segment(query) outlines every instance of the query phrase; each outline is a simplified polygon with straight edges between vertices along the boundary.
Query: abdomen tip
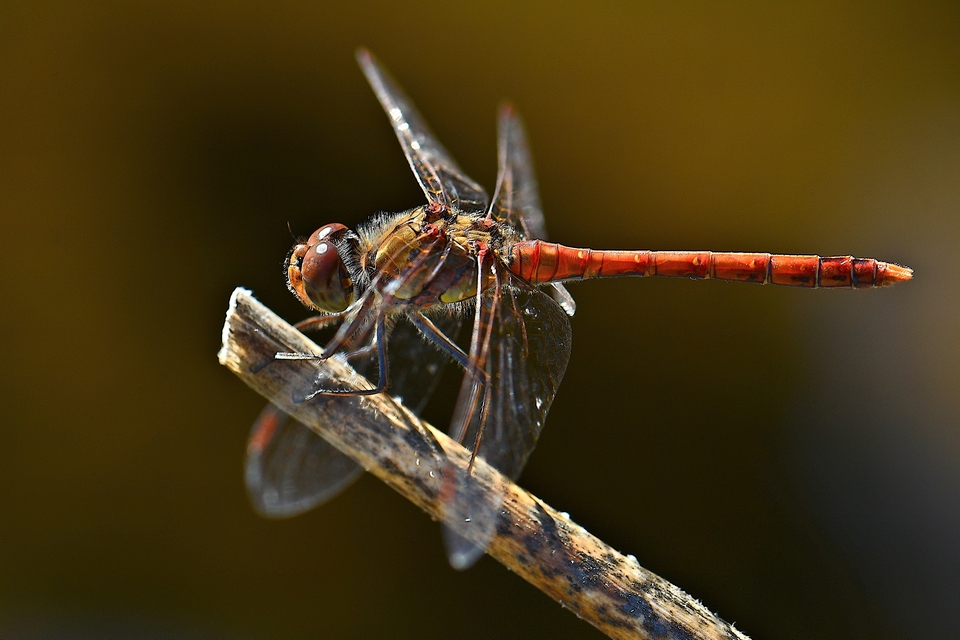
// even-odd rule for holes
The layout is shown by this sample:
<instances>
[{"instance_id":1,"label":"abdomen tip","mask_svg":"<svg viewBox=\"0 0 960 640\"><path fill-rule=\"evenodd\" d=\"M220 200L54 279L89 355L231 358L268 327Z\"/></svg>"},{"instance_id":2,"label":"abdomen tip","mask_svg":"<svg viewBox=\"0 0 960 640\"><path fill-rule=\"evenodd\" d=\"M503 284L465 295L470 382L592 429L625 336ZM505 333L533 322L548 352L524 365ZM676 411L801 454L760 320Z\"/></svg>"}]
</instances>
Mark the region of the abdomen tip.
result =
<instances>
[{"instance_id":1,"label":"abdomen tip","mask_svg":"<svg viewBox=\"0 0 960 640\"><path fill-rule=\"evenodd\" d=\"M913 275L913 269L894 264L887 263L884 268L882 274L882 279L878 284L882 286L889 286L894 284L912 279Z\"/></svg>"}]
</instances>

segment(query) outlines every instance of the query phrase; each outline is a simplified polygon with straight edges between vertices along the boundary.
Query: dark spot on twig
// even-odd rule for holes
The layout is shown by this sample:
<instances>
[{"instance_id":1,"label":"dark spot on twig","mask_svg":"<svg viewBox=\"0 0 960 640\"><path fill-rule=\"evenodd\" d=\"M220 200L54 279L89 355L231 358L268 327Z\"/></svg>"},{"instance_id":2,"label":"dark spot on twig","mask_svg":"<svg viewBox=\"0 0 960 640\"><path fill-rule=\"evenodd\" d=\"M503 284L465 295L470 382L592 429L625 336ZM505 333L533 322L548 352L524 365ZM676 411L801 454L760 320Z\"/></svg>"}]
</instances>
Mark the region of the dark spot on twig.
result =
<instances>
[{"instance_id":1,"label":"dark spot on twig","mask_svg":"<svg viewBox=\"0 0 960 640\"><path fill-rule=\"evenodd\" d=\"M620 616L610 612L609 608L605 605L601 605L595 608L595 611L598 617L608 626L620 628L632 628L635 626Z\"/></svg>"},{"instance_id":2,"label":"dark spot on twig","mask_svg":"<svg viewBox=\"0 0 960 640\"><path fill-rule=\"evenodd\" d=\"M496 530L497 536L510 539L515 539L515 531L518 527L514 527L509 519L509 514L505 510L501 510L497 521Z\"/></svg>"},{"instance_id":3,"label":"dark spot on twig","mask_svg":"<svg viewBox=\"0 0 960 640\"><path fill-rule=\"evenodd\" d=\"M542 574L546 577L551 578L555 578L564 574L565 572L559 567L552 563L542 562L540 565L540 570Z\"/></svg>"},{"instance_id":4,"label":"dark spot on twig","mask_svg":"<svg viewBox=\"0 0 960 640\"><path fill-rule=\"evenodd\" d=\"M431 501L435 501L439 499L440 493L433 484L426 482L422 477L417 476L409 478L409 482L418 488L419 492L427 499Z\"/></svg>"},{"instance_id":5,"label":"dark spot on twig","mask_svg":"<svg viewBox=\"0 0 960 640\"><path fill-rule=\"evenodd\" d=\"M426 432L411 428L406 430L403 437L405 443L421 458L426 458L439 455L443 456L443 451L439 442L431 435Z\"/></svg>"},{"instance_id":6,"label":"dark spot on twig","mask_svg":"<svg viewBox=\"0 0 960 640\"><path fill-rule=\"evenodd\" d=\"M538 533L539 532L529 532L522 536L521 541L528 554L532 557L537 555L543 545L543 541Z\"/></svg>"},{"instance_id":7,"label":"dark spot on twig","mask_svg":"<svg viewBox=\"0 0 960 640\"><path fill-rule=\"evenodd\" d=\"M406 475L401 473L400 467L392 460L388 458L380 458L378 461L380 466L392 476L402 477L406 480Z\"/></svg>"},{"instance_id":8,"label":"dark spot on twig","mask_svg":"<svg viewBox=\"0 0 960 640\"><path fill-rule=\"evenodd\" d=\"M531 565L533 559L529 556L523 553L515 553L514 557L518 564L525 567Z\"/></svg>"},{"instance_id":9,"label":"dark spot on twig","mask_svg":"<svg viewBox=\"0 0 960 640\"><path fill-rule=\"evenodd\" d=\"M523 542L528 551L532 555L536 555L541 551L542 547L547 546L554 550L562 548L560 537L556 522L550 514L539 501L535 501L536 515L539 522L539 532L525 535Z\"/></svg>"},{"instance_id":10,"label":"dark spot on twig","mask_svg":"<svg viewBox=\"0 0 960 640\"><path fill-rule=\"evenodd\" d=\"M408 474L392 460L388 458L379 458L378 461L379 466L389 473L391 477L401 481L407 485L412 487L416 487L417 491L426 499L432 501L438 500L440 493L435 484L429 482L419 474Z\"/></svg>"},{"instance_id":11,"label":"dark spot on twig","mask_svg":"<svg viewBox=\"0 0 960 640\"><path fill-rule=\"evenodd\" d=\"M577 581L585 587L593 588L597 588L604 576L604 567L594 558L584 553L578 553L579 560L573 563L571 569Z\"/></svg>"},{"instance_id":12,"label":"dark spot on twig","mask_svg":"<svg viewBox=\"0 0 960 640\"><path fill-rule=\"evenodd\" d=\"M678 623L658 615L652 606L650 601L672 602L673 598L651 583L632 582L631 586L632 592L626 592L618 594L619 599L625 601L620 610L629 617L641 620L641 626L654 638L669 638L675 640L694 640L700 636Z\"/></svg>"},{"instance_id":13,"label":"dark spot on twig","mask_svg":"<svg viewBox=\"0 0 960 640\"><path fill-rule=\"evenodd\" d=\"M654 638L665 638L670 631L669 626L657 615L649 602L641 596L636 594L624 594L626 602L621 608L622 612L634 618L642 619L641 623L644 629Z\"/></svg>"}]
</instances>

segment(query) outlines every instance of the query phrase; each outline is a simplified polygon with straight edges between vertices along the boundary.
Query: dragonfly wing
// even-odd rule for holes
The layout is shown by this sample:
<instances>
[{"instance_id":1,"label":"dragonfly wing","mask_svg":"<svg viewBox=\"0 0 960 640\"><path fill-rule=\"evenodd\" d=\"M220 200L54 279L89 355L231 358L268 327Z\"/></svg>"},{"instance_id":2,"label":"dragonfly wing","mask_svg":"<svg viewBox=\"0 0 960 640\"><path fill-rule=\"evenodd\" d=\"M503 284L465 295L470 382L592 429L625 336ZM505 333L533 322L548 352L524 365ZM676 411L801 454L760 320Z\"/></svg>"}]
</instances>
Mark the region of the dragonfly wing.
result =
<instances>
[{"instance_id":1,"label":"dragonfly wing","mask_svg":"<svg viewBox=\"0 0 960 640\"><path fill-rule=\"evenodd\" d=\"M536 178L523 124L512 105L502 104L498 114L498 170L497 185L491 211L494 217L521 230L527 239L546 239L546 227Z\"/></svg>"},{"instance_id":2,"label":"dragonfly wing","mask_svg":"<svg viewBox=\"0 0 960 640\"><path fill-rule=\"evenodd\" d=\"M289 517L306 511L334 497L358 478L364 472L361 467L309 428L270 404L263 411L253 426L248 442L245 477L248 492L257 511L268 517ZM416 327L401 317L389 333L388 350L392 372L389 393L402 399L406 406L417 415L422 411L450 357L426 343ZM369 378L376 377L376 352L372 352L358 359L349 359L357 372ZM434 323L449 336L454 337L461 321L457 316L438 318Z\"/></svg>"},{"instance_id":3,"label":"dragonfly wing","mask_svg":"<svg viewBox=\"0 0 960 640\"><path fill-rule=\"evenodd\" d=\"M361 467L303 424L290 417L274 405L268 404L261 413L254 425L248 441L245 468L245 480L249 496L256 510L263 516L277 518L288 517L300 514L330 499L355 481L364 472Z\"/></svg>"},{"instance_id":4,"label":"dragonfly wing","mask_svg":"<svg viewBox=\"0 0 960 640\"><path fill-rule=\"evenodd\" d=\"M377 97L387 114L410 165L430 203L442 206L447 209L454 207L468 213L485 212L488 206L489 198L482 187L466 175L432 133L410 100L371 53L365 49L358 49L357 59Z\"/></svg>"},{"instance_id":5,"label":"dragonfly wing","mask_svg":"<svg viewBox=\"0 0 960 640\"><path fill-rule=\"evenodd\" d=\"M484 398L487 416L479 441L478 454L509 478L516 479L520 474L535 446L550 407L568 364L571 347L571 330L568 316L552 298L538 289L505 287L502 291L500 304L485 314L493 324L486 366L489 381ZM466 432L465 443L473 443L480 428L479 417L475 415ZM482 302L488 307L493 298L488 297Z\"/></svg>"},{"instance_id":6,"label":"dragonfly wing","mask_svg":"<svg viewBox=\"0 0 960 640\"><path fill-rule=\"evenodd\" d=\"M574 316L577 307L576 303L572 296L562 283L550 283L548 290L553 298L560 306L568 316Z\"/></svg>"},{"instance_id":7,"label":"dragonfly wing","mask_svg":"<svg viewBox=\"0 0 960 640\"><path fill-rule=\"evenodd\" d=\"M550 296L537 289L506 286L485 295L479 300L470 355L477 368L485 373L486 385L469 373L465 375L452 426L453 437L460 436L467 448L474 444L478 455L512 480L518 477L535 445L568 363L571 345L571 331L568 316ZM498 505L490 504L468 477L457 476L444 534L451 565L464 569L480 558L493 535Z\"/></svg>"},{"instance_id":8,"label":"dragonfly wing","mask_svg":"<svg viewBox=\"0 0 960 640\"><path fill-rule=\"evenodd\" d=\"M490 212L496 218L520 230L527 239L547 239L546 225L539 194L539 190L522 120L510 104L502 104L498 116L498 174L496 190ZM563 284L553 283L548 290L570 317L574 314L577 305Z\"/></svg>"},{"instance_id":9,"label":"dragonfly wing","mask_svg":"<svg viewBox=\"0 0 960 640\"><path fill-rule=\"evenodd\" d=\"M405 317L401 317L390 334L388 353L391 365L388 393L399 400L416 415L420 414L433 392L445 367L451 360L449 356L430 343ZM461 316L451 314L433 319L435 326L451 339L455 339L462 322Z\"/></svg>"}]
</instances>

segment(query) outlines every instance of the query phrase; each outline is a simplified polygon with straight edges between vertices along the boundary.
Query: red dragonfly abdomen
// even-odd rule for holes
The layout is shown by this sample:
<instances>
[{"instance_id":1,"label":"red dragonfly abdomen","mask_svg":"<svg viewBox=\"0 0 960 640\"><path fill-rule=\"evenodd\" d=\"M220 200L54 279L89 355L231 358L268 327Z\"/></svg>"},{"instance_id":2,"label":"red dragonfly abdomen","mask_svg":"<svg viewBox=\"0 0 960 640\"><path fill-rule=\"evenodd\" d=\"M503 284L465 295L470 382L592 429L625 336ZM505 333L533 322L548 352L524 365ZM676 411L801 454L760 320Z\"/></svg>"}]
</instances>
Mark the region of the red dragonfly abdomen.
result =
<instances>
[{"instance_id":1,"label":"red dragonfly abdomen","mask_svg":"<svg viewBox=\"0 0 960 640\"><path fill-rule=\"evenodd\" d=\"M726 280L814 288L870 288L890 285L912 278L911 269L869 258L857 258L850 256L824 257L813 255L786 255L763 253L724 253L704 251L611 251L569 247L538 240L515 243L511 248L509 269L516 275L533 284L618 276L655 276Z\"/></svg>"}]
</instances>

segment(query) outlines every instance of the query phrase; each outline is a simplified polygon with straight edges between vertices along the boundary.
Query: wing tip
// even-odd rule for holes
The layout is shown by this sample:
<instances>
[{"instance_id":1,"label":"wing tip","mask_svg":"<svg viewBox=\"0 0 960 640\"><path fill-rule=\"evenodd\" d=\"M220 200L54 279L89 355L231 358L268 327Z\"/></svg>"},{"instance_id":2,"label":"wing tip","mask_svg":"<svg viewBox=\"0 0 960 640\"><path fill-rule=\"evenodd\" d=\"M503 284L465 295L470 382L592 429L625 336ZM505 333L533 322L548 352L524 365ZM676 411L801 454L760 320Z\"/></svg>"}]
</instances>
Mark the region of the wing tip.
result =
<instances>
[{"instance_id":1,"label":"wing tip","mask_svg":"<svg viewBox=\"0 0 960 640\"><path fill-rule=\"evenodd\" d=\"M366 66L372 64L374 60L374 56L367 47L359 46L355 51L355 56L358 62L362 66Z\"/></svg>"},{"instance_id":2,"label":"wing tip","mask_svg":"<svg viewBox=\"0 0 960 640\"><path fill-rule=\"evenodd\" d=\"M475 565L486 552L486 546L476 545L447 525L443 526L443 540L448 560L452 568L458 571L464 571Z\"/></svg>"}]
</instances>

